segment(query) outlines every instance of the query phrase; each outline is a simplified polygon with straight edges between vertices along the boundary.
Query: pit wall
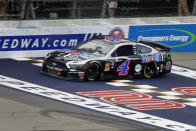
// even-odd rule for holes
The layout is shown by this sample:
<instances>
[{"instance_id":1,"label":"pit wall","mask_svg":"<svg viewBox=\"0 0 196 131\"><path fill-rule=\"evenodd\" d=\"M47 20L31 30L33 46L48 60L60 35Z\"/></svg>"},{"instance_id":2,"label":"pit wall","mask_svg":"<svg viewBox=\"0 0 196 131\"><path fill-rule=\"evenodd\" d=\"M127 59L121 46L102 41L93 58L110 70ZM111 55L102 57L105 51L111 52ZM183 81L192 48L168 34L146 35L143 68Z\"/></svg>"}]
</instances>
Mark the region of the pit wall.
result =
<instances>
[{"instance_id":1,"label":"pit wall","mask_svg":"<svg viewBox=\"0 0 196 131\"><path fill-rule=\"evenodd\" d=\"M27 57L42 57L52 50L70 48L80 43L97 35L114 35L128 38L136 40L144 40L153 41L166 44L172 48L171 52L191 52L196 51L196 23L196 17L187 17L185 18L169 18L159 18L163 20L153 24L153 17L151 24L147 23L151 20L149 19L110 19L78 20L71 20L33 21L10 21L6 22L4 21L0 22L0 58ZM166 19L168 19L167 23L161 23ZM190 23L185 22L185 20L190 19Z\"/></svg>"}]
</instances>

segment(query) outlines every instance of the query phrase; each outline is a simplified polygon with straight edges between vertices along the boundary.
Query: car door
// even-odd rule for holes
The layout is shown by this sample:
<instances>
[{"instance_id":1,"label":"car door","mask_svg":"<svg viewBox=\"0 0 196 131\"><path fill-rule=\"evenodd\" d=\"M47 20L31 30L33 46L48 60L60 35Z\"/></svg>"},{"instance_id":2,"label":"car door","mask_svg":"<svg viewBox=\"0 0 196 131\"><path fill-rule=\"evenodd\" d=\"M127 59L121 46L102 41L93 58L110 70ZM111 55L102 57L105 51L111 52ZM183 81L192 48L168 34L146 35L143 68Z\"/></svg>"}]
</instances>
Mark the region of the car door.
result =
<instances>
[{"instance_id":1,"label":"car door","mask_svg":"<svg viewBox=\"0 0 196 131\"><path fill-rule=\"evenodd\" d=\"M130 69L130 64L131 60L128 58L131 57L133 55L134 55L133 45L123 45L119 47L111 54L111 57L113 57L115 61L116 65L114 69L115 75L119 77L125 77L129 76L130 72L129 73Z\"/></svg>"}]
</instances>

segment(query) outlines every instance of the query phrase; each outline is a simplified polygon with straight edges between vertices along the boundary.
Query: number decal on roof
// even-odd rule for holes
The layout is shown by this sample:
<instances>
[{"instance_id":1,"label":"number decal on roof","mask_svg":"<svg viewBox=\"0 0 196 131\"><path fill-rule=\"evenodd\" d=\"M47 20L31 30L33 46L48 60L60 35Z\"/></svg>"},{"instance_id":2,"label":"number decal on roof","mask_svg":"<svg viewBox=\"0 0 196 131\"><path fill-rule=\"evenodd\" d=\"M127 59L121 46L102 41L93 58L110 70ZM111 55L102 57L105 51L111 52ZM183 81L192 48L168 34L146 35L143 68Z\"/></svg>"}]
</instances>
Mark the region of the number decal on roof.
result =
<instances>
[{"instance_id":1,"label":"number decal on roof","mask_svg":"<svg viewBox=\"0 0 196 131\"><path fill-rule=\"evenodd\" d=\"M120 42L121 40L121 38L110 36L105 36L105 40L107 41L111 41Z\"/></svg>"},{"instance_id":2,"label":"number decal on roof","mask_svg":"<svg viewBox=\"0 0 196 131\"><path fill-rule=\"evenodd\" d=\"M117 72L119 72L118 76L119 75L120 76L127 75L129 71L130 68L129 67L130 61L132 60L128 59L122 63L117 69Z\"/></svg>"}]
</instances>

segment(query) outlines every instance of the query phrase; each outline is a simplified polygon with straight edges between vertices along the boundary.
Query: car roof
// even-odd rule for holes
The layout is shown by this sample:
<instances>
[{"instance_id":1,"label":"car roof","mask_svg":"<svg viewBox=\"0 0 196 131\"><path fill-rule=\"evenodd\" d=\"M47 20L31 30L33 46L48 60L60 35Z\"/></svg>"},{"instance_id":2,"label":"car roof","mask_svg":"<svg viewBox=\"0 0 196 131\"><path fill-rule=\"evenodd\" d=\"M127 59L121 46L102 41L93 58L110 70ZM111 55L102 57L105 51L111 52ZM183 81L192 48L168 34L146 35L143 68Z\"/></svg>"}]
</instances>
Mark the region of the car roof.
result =
<instances>
[{"instance_id":1,"label":"car roof","mask_svg":"<svg viewBox=\"0 0 196 131\"><path fill-rule=\"evenodd\" d=\"M170 47L164 44L159 43L150 41L145 41L143 40L137 41L125 38L121 38L113 36L107 35L99 35L101 36L96 36L91 39L94 40L99 40L103 42L104 43L116 45L119 44L128 43L132 45L132 44L134 45L135 43L140 44L146 45L151 47L154 48L158 49L159 51L161 50L166 51L170 51Z\"/></svg>"},{"instance_id":2,"label":"car roof","mask_svg":"<svg viewBox=\"0 0 196 131\"><path fill-rule=\"evenodd\" d=\"M105 35L99 35L101 36L96 36L90 39L93 40L97 40L101 42L114 45L122 43L133 42L135 43L136 41L124 38L117 37L113 36Z\"/></svg>"}]
</instances>

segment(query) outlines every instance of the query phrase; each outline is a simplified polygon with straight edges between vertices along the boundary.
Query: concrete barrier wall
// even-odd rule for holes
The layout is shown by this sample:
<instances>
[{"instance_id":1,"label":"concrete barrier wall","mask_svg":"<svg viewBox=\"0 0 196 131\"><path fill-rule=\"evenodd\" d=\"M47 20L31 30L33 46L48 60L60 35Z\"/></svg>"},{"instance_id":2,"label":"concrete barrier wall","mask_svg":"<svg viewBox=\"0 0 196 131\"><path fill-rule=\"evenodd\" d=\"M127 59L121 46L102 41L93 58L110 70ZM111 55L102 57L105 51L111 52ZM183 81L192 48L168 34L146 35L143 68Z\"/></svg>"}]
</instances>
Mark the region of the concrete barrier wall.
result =
<instances>
[{"instance_id":1,"label":"concrete barrier wall","mask_svg":"<svg viewBox=\"0 0 196 131\"><path fill-rule=\"evenodd\" d=\"M157 18L133 18L111 19L99 19L61 20L21 21L0 21L0 58L21 57L41 57L46 55L49 51L53 50L66 48L70 48L94 36L99 35L103 35L114 34L120 36L137 40L142 39L146 40L150 40L159 42L164 43L172 47L172 51L177 51L183 52L196 51L196 44L195 40L196 28L196 17L179 17L163 18L165 17Z\"/></svg>"}]
</instances>

